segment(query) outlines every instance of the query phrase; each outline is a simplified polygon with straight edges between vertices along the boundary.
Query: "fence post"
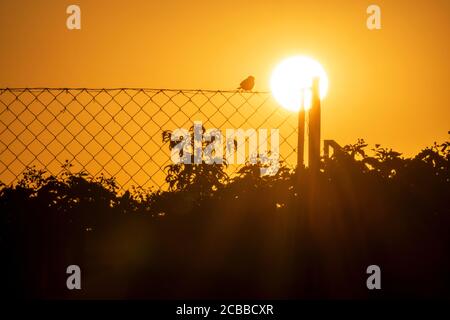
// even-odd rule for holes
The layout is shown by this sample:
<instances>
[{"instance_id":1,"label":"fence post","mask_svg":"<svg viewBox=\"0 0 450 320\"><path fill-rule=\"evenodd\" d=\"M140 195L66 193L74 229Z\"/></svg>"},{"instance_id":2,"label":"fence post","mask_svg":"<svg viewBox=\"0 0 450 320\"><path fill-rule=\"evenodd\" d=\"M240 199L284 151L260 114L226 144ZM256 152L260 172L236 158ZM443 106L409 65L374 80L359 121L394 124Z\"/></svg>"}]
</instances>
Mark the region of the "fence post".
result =
<instances>
[{"instance_id":1,"label":"fence post","mask_svg":"<svg viewBox=\"0 0 450 320\"><path fill-rule=\"evenodd\" d=\"M321 139L320 141L321 121L321 107L319 91L319 78L314 78L312 86L312 96L311 107L309 111L309 124L308 157L308 165L312 173L318 172L320 167L320 147Z\"/></svg>"},{"instance_id":2,"label":"fence post","mask_svg":"<svg viewBox=\"0 0 450 320\"><path fill-rule=\"evenodd\" d=\"M304 149L305 127L305 111L302 103L298 115L298 133L297 154L297 169L299 172L302 168L303 170L304 162Z\"/></svg>"}]
</instances>

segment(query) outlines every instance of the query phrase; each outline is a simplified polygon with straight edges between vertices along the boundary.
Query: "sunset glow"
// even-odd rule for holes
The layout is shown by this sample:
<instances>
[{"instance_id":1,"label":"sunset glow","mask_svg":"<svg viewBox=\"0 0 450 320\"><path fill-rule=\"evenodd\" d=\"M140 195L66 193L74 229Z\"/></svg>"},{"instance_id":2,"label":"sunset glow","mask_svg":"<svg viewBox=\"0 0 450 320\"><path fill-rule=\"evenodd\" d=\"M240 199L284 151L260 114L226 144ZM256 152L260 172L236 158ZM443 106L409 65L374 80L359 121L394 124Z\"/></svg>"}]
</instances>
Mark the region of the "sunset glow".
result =
<instances>
[{"instance_id":1,"label":"sunset glow","mask_svg":"<svg viewBox=\"0 0 450 320\"><path fill-rule=\"evenodd\" d=\"M316 61L308 57L302 56L295 56L284 60L276 67L271 76L271 90L274 97L281 106L292 111L298 111L302 105L306 109L310 109L311 99L311 92L312 78L319 77L320 82L319 87L321 100L325 97L328 90L328 78L326 73L322 66Z\"/></svg>"}]
</instances>

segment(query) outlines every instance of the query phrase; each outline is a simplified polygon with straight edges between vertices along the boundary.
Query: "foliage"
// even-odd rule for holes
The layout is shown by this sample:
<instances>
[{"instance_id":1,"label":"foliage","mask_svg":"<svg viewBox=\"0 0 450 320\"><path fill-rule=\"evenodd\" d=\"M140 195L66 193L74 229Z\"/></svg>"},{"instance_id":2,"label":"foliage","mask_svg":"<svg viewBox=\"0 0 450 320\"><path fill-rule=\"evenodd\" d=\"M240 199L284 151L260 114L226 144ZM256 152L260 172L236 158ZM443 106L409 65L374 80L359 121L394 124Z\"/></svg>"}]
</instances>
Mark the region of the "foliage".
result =
<instances>
[{"instance_id":1,"label":"foliage","mask_svg":"<svg viewBox=\"0 0 450 320\"><path fill-rule=\"evenodd\" d=\"M34 167L28 168L16 185L0 185L0 247L6 256L1 271L9 275L4 285L13 296L75 298L74 294L64 289L65 282L48 278L49 274L64 273L64 267L75 262L85 268L89 285L81 294L82 298L217 297L283 298L320 297L368 297L359 278L369 264L377 263L390 272L393 279L385 290L386 297L405 296L448 296L448 276L439 282L433 282L432 274L445 274L450 266L448 254L450 247L448 231L450 216L448 208L450 143L434 144L410 159L395 151L378 145L368 153L366 143L361 139L323 160L318 174L305 169L295 173L282 165L275 176L260 176L261 163L247 164L232 179L225 173L226 163L210 165L205 163L168 165L167 178L170 191L143 190L137 186L119 195L116 180L102 175L95 178L84 172L73 173L70 163L65 163L60 174L51 175ZM171 132L165 132L162 138L172 150ZM128 289L119 289L124 282Z\"/></svg>"}]
</instances>

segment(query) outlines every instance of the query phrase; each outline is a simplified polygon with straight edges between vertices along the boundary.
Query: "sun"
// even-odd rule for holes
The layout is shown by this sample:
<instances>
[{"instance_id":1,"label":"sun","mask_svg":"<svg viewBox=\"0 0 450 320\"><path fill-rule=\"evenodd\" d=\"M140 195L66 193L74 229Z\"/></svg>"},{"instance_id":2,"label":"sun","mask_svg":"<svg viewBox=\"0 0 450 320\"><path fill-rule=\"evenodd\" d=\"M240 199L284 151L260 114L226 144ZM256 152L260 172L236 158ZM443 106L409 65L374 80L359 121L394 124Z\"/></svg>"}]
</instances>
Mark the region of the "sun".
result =
<instances>
[{"instance_id":1,"label":"sun","mask_svg":"<svg viewBox=\"0 0 450 320\"><path fill-rule=\"evenodd\" d=\"M283 107L291 111L298 111L302 107L305 109L309 109L311 105L311 93L312 79L319 76L319 92L321 100L325 97L328 89L328 78L326 73L320 63L315 60L305 56L294 56L284 60L276 67L271 76L270 85L272 93L277 102Z\"/></svg>"}]
</instances>

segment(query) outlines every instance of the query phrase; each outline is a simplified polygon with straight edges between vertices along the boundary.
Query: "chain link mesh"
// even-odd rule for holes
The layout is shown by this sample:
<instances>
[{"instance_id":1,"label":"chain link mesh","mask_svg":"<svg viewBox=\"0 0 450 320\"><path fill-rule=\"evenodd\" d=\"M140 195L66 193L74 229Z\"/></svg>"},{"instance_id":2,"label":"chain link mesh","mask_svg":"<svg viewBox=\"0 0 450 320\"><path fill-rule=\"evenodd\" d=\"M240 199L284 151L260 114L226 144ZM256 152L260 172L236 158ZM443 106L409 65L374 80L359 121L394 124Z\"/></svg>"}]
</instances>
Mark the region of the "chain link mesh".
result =
<instances>
[{"instance_id":1,"label":"chain link mesh","mask_svg":"<svg viewBox=\"0 0 450 320\"><path fill-rule=\"evenodd\" d=\"M267 92L149 89L76 89L54 88L0 88L0 181L8 185L14 183L28 166L35 166L57 175L62 169L62 164L68 161L78 170L83 170L95 177L102 173L116 179L123 191L133 185L146 188L167 189L165 167L171 163L169 146L162 143L162 131L180 128L189 129L195 121L201 121L206 129L217 128L225 135L225 129L264 129L278 128L280 135L280 159L289 167L294 168L296 164L297 124L297 115L278 106ZM239 169L239 165L230 165L227 171L231 176Z\"/></svg>"}]
</instances>

